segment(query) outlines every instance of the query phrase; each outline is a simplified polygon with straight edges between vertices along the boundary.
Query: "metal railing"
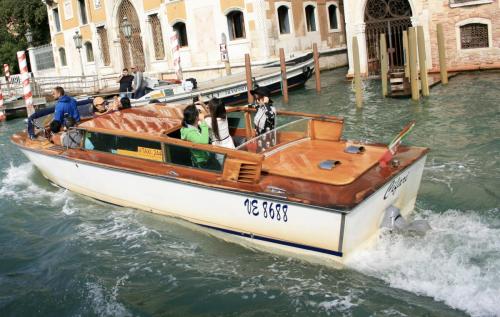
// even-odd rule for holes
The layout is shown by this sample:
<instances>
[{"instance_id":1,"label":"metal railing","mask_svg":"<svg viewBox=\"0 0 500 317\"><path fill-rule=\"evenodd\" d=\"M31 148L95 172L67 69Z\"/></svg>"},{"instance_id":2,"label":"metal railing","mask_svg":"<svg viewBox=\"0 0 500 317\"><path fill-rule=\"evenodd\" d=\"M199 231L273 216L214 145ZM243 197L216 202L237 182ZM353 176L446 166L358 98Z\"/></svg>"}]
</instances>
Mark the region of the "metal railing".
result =
<instances>
[{"instance_id":1,"label":"metal railing","mask_svg":"<svg viewBox=\"0 0 500 317\"><path fill-rule=\"evenodd\" d=\"M97 76L60 76L56 77L37 77L33 78L32 83L32 89L36 94L41 95L50 95L53 88L57 86L63 87L68 94L76 95L87 94L96 94L99 90L99 81Z\"/></svg>"},{"instance_id":2,"label":"metal railing","mask_svg":"<svg viewBox=\"0 0 500 317\"><path fill-rule=\"evenodd\" d=\"M53 88L57 86L62 86L69 95L91 95L118 90L119 85L116 81L117 79L117 75L100 76L93 75L85 76L67 76L35 77L30 73L32 92L34 97L50 96ZM0 77L0 83L5 96L8 97L19 97L23 95L23 86L18 75L11 75L8 86L4 77Z\"/></svg>"}]
</instances>

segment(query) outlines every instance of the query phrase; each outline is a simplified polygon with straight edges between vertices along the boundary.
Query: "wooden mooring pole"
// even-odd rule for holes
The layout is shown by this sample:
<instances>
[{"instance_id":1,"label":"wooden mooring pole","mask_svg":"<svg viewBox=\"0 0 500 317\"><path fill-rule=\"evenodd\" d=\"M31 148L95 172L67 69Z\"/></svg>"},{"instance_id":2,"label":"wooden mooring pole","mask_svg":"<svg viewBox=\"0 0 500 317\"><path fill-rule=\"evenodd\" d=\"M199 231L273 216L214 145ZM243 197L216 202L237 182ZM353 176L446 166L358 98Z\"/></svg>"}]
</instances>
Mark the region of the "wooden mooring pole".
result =
<instances>
[{"instance_id":1,"label":"wooden mooring pole","mask_svg":"<svg viewBox=\"0 0 500 317\"><path fill-rule=\"evenodd\" d=\"M316 42L313 45L313 51L315 70L315 75L316 87L316 91L319 93L321 90L321 80L320 73L319 54Z\"/></svg>"},{"instance_id":2,"label":"wooden mooring pole","mask_svg":"<svg viewBox=\"0 0 500 317\"><path fill-rule=\"evenodd\" d=\"M384 33L383 33L381 34L380 35L380 41L381 71L381 76L382 90L382 94L385 98L388 94L388 61L387 50L386 37Z\"/></svg>"},{"instance_id":3,"label":"wooden mooring pole","mask_svg":"<svg viewBox=\"0 0 500 317\"><path fill-rule=\"evenodd\" d=\"M446 48L444 38L443 26L440 22L437 26L437 27L438 49L439 53L440 75L442 84L447 84L448 82L447 64L446 61Z\"/></svg>"},{"instance_id":4,"label":"wooden mooring pole","mask_svg":"<svg viewBox=\"0 0 500 317\"><path fill-rule=\"evenodd\" d=\"M247 92L248 104L252 104L254 99L250 91L253 89L252 75L251 68L250 56L249 54L245 54L245 64L246 76Z\"/></svg>"},{"instance_id":5,"label":"wooden mooring pole","mask_svg":"<svg viewBox=\"0 0 500 317\"><path fill-rule=\"evenodd\" d=\"M411 26L408 30L409 60L411 91L412 100L419 100L420 96L418 77L417 62L417 54L416 35L415 28Z\"/></svg>"},{"instance_id":6,"label":"wooden mooring pole","mask_svg":"<svg viewBox=\"0 0 500 317\"><path fill-rule=\"evenodd\" d=\"M421 90L423 96L429 96L430 94L429 88L427 68L426 61L426 51L424 33L423 26L418 26L417 29L418 48L419 64L421 84Z\"/></svg>"},{"instance_id":7,"label":"wooden mooring pole","mask_svg":"<svg viewBox=\"0 0 500 317\"><path fill-rule=\"evenodd\" d=\"M359 48L357 38L355 35L352 40L352 47L354 63L354 74L355 86L356 106L358 107L362 107L363 100L362 91L362 86L360 69L360 65Z\"/></svg>"},{"instance_id":8,"label":"wooden mooring pole","mask_svg":"<svg viewBox=\"0 0 500 317\"><path fill-rule=\"evenodd\" d=\"M284 103L288 103L289 98L288 97L288 86L286 70L286 64L284 50L283 48L280 48L279 52L280 58L281 75L282 81L282 87L283 101Z\"/></svg>"},{"instance_id":9,"label":"wooden mooring pole","mask_svg":"<svg viewBox=\"0 0 500 317\"><path fill-rule=\"evenodd\" d=\"M409 61L409 56L408 37L408 33L405 29L405 31L403 31L403 41L404 61L404 68L405 76L406 78L410 78Z\"/></svg>"}]
</instances>

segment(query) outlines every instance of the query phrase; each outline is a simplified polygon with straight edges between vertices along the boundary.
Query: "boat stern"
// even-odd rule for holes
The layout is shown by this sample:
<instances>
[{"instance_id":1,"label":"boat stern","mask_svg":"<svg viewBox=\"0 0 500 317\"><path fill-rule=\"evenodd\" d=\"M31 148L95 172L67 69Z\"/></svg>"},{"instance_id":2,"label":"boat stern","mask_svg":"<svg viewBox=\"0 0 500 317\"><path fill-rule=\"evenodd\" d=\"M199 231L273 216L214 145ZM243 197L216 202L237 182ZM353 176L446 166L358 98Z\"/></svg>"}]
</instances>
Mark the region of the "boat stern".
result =
<instances>
[{"instance_id":1,"label":"boat stern","mask_svg":"<svg viewBox=\"0 0 500 317\"><path fill-rule=\"evenodd\" d=\"M425 154L406 168L402 170L391 178L381 187L350 211L346 216L344 231L344 237L343 252L346 257L355 250L370 245L376 237L381 227L387 209L393 207L397 208L402 216L406 217L413 211L421 181L427 154Z\"/></svg>"}]
</instances>

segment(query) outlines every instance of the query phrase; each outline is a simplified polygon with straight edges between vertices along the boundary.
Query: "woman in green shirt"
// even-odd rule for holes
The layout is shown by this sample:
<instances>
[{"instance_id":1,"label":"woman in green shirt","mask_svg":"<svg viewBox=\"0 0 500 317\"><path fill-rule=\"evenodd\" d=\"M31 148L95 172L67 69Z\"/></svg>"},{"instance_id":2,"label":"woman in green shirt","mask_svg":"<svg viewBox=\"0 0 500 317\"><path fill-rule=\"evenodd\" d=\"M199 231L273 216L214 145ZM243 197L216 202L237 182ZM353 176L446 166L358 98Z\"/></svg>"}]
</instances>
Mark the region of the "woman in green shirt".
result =
<instances>
[{"instance_id":1,"label":"woman in green shirt","mask_svg":"<svg viewBox=\"0 0 500 317\"><path fill-rule=\"evenodd\" d=\"M209 144L209 128L204 119L204 115L197 109L195 105L190 105L185 108L183 113L184 117L182 122L181 135L181 139L200 144ZM192 160L195 165L199 167L203 167L206 166L209 159L209 153L205 151L197 150L192 150Z\"/></svg>"}]
</instances>

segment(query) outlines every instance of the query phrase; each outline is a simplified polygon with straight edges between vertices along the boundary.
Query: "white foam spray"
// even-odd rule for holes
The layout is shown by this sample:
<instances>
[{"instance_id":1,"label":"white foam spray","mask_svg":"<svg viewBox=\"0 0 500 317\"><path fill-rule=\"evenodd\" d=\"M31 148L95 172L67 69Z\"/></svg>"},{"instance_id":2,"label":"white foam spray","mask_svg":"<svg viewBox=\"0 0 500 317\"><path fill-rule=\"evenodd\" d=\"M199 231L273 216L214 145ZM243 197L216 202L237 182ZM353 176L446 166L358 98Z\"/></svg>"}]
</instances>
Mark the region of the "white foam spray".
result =
<instances>
[{"instance_id":1,"label":"white foam spray","mask_svg":"<svg viewBox=\"0 0 500 317\"><path fill-rule=\"evenodd\" d=\"M433 228L425 237L416 237L401 235L382 235L378 242L373 248L357 252L349 258L347 265L366 274L382 279L393 287L432 297L454 308L461 309L474 316L500 316L500 307L498 303L500 296L500 222L497 217L498 209L489 211L491 220L486 220L487 216L471 211L466 212L450 210L441 214L425 210L419 214L427 219Z\"/></svg>"}]
</instances>

